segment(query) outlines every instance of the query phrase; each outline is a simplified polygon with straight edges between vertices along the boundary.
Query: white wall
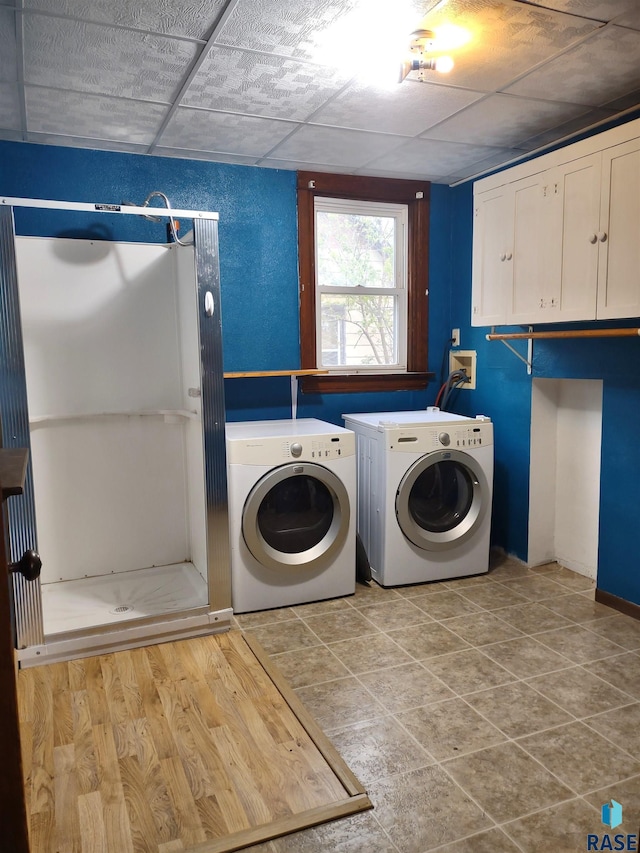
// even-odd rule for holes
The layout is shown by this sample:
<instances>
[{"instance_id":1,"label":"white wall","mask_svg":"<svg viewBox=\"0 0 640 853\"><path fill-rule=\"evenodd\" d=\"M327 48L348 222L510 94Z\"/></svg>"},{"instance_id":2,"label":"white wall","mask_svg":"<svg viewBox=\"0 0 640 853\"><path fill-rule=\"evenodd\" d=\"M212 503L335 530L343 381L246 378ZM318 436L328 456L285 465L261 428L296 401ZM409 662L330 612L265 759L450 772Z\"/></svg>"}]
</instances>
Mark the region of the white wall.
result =
<instances>
[{"instance_id":1,"label":"white wall","mask_svg":"<svg viewBox=\"0 0 640 853\"><path fill-rule=\"evenodd\" d=\"M602 418L602 382L598 380L558 380L534 379L532 385L530 499L528 563L535 565L554 560L580 573L596 579L597 568Z\"/></svg>"},{"instance_id":2,"label":"white wall","mask_svg":"<svg viewBox=\"0 0 640 853\"><path fill-rule=\"evenodd\" d=\"M175 247L62 239L17 238L16 247L31 436L38 546L43 562L42 583L189 561L190 557L186 433L190 419L172 413L184 411L186 394L183 390L181 334ZM197 348L197 330L191 329L192 347Z\"/></svg>"}]
</instances>

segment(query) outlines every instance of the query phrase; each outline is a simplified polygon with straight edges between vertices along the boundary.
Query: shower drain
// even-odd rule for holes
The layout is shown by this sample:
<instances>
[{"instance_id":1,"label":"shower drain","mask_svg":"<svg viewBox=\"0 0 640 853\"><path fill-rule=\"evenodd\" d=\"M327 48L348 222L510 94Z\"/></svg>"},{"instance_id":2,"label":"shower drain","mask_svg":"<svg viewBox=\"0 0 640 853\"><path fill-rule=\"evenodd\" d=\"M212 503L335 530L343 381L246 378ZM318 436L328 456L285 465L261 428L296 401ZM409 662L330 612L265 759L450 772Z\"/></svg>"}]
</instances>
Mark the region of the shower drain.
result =
<instances>
[{"instance_id":1,"label":"shower drain","mask_svg":"<svg viewBox=\"0 0 640 853\"><path fill-rule=\"evenodd\" d=\"M129 605L121 605L116 607L110 612L113 614L120 614L128 612L133 610L133 607Z\"/></svg>"}]
</instances>

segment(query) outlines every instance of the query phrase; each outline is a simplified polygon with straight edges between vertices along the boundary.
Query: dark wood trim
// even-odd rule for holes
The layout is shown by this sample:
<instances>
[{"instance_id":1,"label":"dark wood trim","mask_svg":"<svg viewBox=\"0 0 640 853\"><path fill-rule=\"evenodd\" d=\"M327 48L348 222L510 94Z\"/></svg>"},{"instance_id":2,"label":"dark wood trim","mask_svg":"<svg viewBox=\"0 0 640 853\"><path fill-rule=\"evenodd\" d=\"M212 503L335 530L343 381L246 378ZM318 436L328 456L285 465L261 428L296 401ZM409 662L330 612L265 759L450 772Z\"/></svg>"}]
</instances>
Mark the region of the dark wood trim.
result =
<instances>
[{"instance_id":1,"label":"dark wood trim","mask_svg":"<svg viewBox=\"0 0 640 853\"><path fill-rule=\"evenodd\" d=\"M8 543L6 537L6 505L4 500L7 495L21 494L23 485L27 454L25 450L16 451L0 450L0 471L5 478L0 486L2 497L2 522L0 526L0 754L3 758L0 776L0 825L4 848L15 853L29 853L29 840L24 788L17 695L15 645L12 627L12 606L8 565Z\"/></svg>"},{"instance_id":2,"label":"dark wood trim","mask_svg":"<svg viewBox=\"0 0 640 853\"><path fill-rule=\"evenodd\" d=\"M248 632L243 635L245 641L291 710L303 727L312 741L341 783L350 797L366 794L366 790L347 765L335 747L303 704L293 689L286 680L275 663L252 634Z\"/></svg>"},{"instance_id":3,"label":"dark wood trim","mask_svg":"<svg viewBox=\"0 0 640 853\"><path fill-rule=\"evenodd\" d=\"M600 589L595 589L595 598L596 602L606 605L634 618L640 620L640 605L631 602Z\"/></svg>"},{"instance_id":4,"label":"dark wood trim","mask_svg":"<svg viewBox=\"0 0 640 853\"><path fill-rule=\"evenodd\" d=\"M299 265L299 288L301 368L306 369L316 368L315 279L314 222L314 195L308 191L298 192L298 243Z\"/></svg>"},{"instance_id":5,"label":"dark wood trim","mask_svg":"<svg viewBox=\"0 0 640 853\"><path fill-rule=\"evenodd\" d=\"M429 224L429 195L428 190L422 199L414 199L409 205L409 247L408 292L407 367L408 371L423 371L427 369L428 290Z\"/></svg>"},{"instance_id":6,"label":"dark wood trim","mask_svg":"<svg viewBox=\"0 0 640 853\"><path fill-rule=\"evenodd\" d=\"M299 384L303 393L338 393L413 390L425 389L435 374L424 372L412 372L414 373L386 374L319 374L300 377Z\"/></svg>"},{"instance_id":7,"label":"dark wood trim","mask_svg":"<svg viewBox=\"0 0 640 853\"><path fill-rule=\"evenodd\" d=\"M310 172L304 171L297 174L298 204L298 242L300 289L300 338L301 368L306 369L316 368L316 321L314 213L314 197L321 196L407 204L409 213L408 314L407 345L407 373L426 374L427 368L429 214L430 206L430 182L378 178ZM414 384L418 380L407 378L404 384L396 384L385 374L364 377L352 374L350 380L344 376L325 378L320 383L305 377L301 386L306 393L317 392L375 390L401 390L427 386Z\"/></svg>"},{"instance_id":8,"label":"dark wood trim","mask_svg":"<svg viewBox=\"0 0 640 853\"><path fill-rule=\"evenodd\" d=\"M297 176L297 185L298 191L305 190L317 195L330 196L367 200L406 203L416 200L416 193L422 192L427 200L430 192L430 182L426 181L382 178L306 171L298 171Z\"/></svg>"}]
</instances>

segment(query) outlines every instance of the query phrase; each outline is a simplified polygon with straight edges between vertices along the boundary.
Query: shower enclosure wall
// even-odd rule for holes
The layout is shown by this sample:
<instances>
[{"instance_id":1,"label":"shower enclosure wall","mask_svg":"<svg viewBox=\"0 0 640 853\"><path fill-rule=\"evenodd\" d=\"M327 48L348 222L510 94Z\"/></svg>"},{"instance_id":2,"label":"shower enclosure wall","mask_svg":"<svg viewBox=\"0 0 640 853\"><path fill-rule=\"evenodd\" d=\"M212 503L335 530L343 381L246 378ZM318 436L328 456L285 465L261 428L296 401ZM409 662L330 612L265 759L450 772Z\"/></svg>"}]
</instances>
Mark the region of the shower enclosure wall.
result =
<instances>
[{"instance_id":1,"label":"shower enclosure wall","mask_svg":"<svg viewBox=\"0 0 640 853\"><path fill-rule=\"evenodd\" d=\"M194 222L194 246L58 238L18 237L14 239L20 326L15 337L22 350L32 476L35 541L42 560L40 582L15 581L17 651L22 666L228 628L230 605L217 239L217 221L210 215ZM10 428L3 410L4 446L19 445L19 429ZM16 520L24 538L25 517ZM8 409L20 410L15 397Z\"/></svg>"}]
</instances>

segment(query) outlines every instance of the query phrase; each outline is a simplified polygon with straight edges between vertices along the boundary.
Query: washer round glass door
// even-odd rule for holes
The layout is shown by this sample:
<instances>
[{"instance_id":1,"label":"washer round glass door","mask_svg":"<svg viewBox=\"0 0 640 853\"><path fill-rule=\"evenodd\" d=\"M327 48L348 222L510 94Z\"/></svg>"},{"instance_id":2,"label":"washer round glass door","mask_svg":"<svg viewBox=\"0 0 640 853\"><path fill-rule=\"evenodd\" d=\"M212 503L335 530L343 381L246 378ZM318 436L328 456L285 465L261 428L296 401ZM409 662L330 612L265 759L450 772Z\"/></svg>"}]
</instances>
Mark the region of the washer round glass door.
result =
<instances>
[{"instance_id":1,"label":"washer round glass door","mask_svg":"<svg viewBox=\"0 0 640 853\"><path fill-rule=\"evenodd\" d=\"M263 565L274 569L319 567L328 564L344 543L349 528L350 510L348 494L344 485L337 475L323 466L313 463L288 463L270 471L256 483L248 496L243 510L242 529L246 545L256 560Z\"/></svg>"},{"instance_id":2,"label":"washer round glass door","mask_svg":"<svg viewBox=\"0 0 640 853\"><path fill-rule=\"evenodd\" d=\"M473 536L486 515L490 501L490 494L486 477L481 467L474 458L463 452L452 450L430 453L416 461L407 471L401 481L396 494L396 516L402 532L414 545L425 550L444 550L455 547Z\"/></svg>"}]
</instances>

